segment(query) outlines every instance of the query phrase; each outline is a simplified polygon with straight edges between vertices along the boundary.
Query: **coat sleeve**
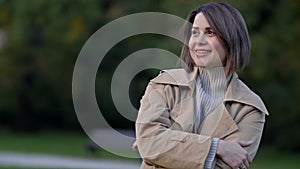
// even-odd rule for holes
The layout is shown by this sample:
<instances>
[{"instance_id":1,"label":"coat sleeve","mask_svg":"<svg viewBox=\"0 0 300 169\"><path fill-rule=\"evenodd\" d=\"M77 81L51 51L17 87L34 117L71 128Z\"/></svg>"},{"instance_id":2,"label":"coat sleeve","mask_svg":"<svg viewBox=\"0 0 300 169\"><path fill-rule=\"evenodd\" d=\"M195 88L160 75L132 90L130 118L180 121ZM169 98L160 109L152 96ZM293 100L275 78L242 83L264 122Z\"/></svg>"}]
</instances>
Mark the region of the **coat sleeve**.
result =
<instances>
[{"instance_id":1,"label":"coat sleeve","mask_svg":"<svg viewBox=\"0 0 300 169\"><path fill-rule=\"evenodd\" d=\"M192 169L202 169L211 144L211 138L207 136L203 136L191 133L175 130L172 129L172 124L170 118L170 111L167 102L167 98L163 85L150 82L147 87L145 94L141 100L141 104L136 123L136 131L137 139L140 155L147 164L175 169L184 169L188 168Z\"/></svg>"},{"instance_id":2,"label":"coat sleeve","mask_svg":"<svg viewBox=\"0 0 300 169\"><path fill-rule=\"evenodd\" d=\"M231 109L240 110L235 113L233 117L238 126L238 130L222 139L226 141L244 140L245 141L253 141L252 145L244 149L250 154L251 160L253 160L257 152L260 142L262 134L265 121L265 113L259 110L254 107L248 105L237 103L235 103L229 107L233 108ZM216 168L219 169L230 169L230 167L224 162L221 159L217 158Z\"/></svg>"}]
</instances>

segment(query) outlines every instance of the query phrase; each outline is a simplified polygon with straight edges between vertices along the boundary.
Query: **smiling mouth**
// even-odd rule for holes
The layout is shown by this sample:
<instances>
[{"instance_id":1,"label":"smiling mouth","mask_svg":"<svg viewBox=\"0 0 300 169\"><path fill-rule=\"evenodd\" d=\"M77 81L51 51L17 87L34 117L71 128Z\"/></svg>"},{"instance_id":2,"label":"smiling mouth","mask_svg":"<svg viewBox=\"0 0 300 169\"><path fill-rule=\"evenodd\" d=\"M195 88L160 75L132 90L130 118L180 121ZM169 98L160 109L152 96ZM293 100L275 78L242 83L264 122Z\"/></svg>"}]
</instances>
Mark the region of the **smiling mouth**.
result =
<instances>
[{"instance_id":1,"label":"smiling mouth","mask_svg":"<svg viewBox=\"0 0 300 169\"><path fill-rule=\"evenodd\" d=\"M195 50L195 52L196 56L201 57L203 57L209 55L211 52L211 50Z\"/></svg>"}]
</instances>

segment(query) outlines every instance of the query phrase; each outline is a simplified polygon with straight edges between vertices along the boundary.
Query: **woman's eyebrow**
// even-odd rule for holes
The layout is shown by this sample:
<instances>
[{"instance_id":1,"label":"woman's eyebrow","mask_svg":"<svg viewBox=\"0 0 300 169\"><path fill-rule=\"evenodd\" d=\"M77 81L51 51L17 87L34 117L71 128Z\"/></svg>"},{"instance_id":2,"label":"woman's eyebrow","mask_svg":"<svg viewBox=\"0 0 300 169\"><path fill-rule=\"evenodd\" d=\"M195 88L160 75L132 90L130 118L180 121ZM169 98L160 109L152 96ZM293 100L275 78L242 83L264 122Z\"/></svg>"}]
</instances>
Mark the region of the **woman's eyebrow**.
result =
<instances>
[{"instance_id":1,"label":"woman's eyebrow","mask_svg":"<svg viewBox=\"0 0 300 169\"><path fill-rule=\"evenodd\" d=\"M205 30L212 30L214 29L210 27L206 27Z\"/></svg>"},{"instance_id":2,"label":"woman's eyebrow","mask_svg":"<svg viewBox=\"0 0 300 169\"><path fill-rule=\"evenodd\" d=\"M205 30L213 30L213 28L211 27L206 27ZM193 26L192 29L195 29L199 30L199 27L197 27Z\"/></svg>"}]
</instances>

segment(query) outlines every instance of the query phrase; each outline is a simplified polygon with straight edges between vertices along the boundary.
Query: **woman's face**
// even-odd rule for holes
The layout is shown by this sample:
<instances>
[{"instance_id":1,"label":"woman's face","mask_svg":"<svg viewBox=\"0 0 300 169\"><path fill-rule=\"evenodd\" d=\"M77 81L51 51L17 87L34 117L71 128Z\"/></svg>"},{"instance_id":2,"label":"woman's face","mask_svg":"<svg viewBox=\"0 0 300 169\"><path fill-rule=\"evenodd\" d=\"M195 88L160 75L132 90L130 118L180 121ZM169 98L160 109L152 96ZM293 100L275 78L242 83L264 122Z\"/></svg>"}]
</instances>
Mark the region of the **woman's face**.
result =
<instances>
[{"instance_id":1,"label":"woman's face","mask_svg":"<svg viewBox=\"0 0 300 169\"><path fill-rule=\"evenodd\" d=\"M225 48L206 19L203 13L198 13L195 18L191 32L191 36L189 42L189 47L190 55L192 58L196 66L201 67L207 67L207 68L211 67L224 66L225 64L226 57L227 53Z\"/></svg>"}]
</instances>

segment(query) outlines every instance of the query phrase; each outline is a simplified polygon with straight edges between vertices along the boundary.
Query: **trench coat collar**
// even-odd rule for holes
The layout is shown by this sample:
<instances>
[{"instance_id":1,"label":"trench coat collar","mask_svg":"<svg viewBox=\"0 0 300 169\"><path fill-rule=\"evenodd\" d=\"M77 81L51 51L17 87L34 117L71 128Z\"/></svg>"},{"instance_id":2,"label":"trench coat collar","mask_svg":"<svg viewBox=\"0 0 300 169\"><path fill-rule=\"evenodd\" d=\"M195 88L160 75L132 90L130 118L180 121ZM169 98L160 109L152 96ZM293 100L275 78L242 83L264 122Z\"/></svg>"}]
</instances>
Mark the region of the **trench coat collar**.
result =
<instances>
[{"instance_id":1,"label":"trench coat collar","mask_svg":"<svg viewBox=\"0 0 300 169\"><path fill-rule=\"evenodd\" d=\"M155 78L150 81L152 82L164 84L169 84L173 85L184 86L189 87L192 91L193 93L196 82L196 78L198 70L199 69L194 68L193 71L189 72L184 69L180 68L181 69L174 69L162 70L159 75Z\"/></svg>"},{"instance_id":2,"label":"trench coat collar","mask_svg":"<svg viewBox=\"0 0 300 169\"><path fill-rule=\"evenodd\" d=\"M231 101L238 102L252 106L256 108L262 112L268 115L269 115L268 111L263 102L261 98L245 85L239 78L237 74L238 73L233 73L233 76L228 86L225 96L224 102L229 102Z\"/></svg>"},{"instance_id":3,"label":"trench coat collar","mask_svg":"<svg viewBox=\"0 0 300 169\"><path fill-rule=\"evenodd\" d=\"M234 102L238 102L244 104L250 105L256 108L262 112L268 115L269 114L263 102L260 97L250 90L238 77L237 73L234 72L229 83L225 96L224 103L232 101ZM194 67L194 71L188 72L184 69L180 68L181 69L174 69L162 70L159 76L151 80L151 82L164 84L168 84L189 87L192 92L194 91L198 69Z\"/></svg>"}]
</instances>

